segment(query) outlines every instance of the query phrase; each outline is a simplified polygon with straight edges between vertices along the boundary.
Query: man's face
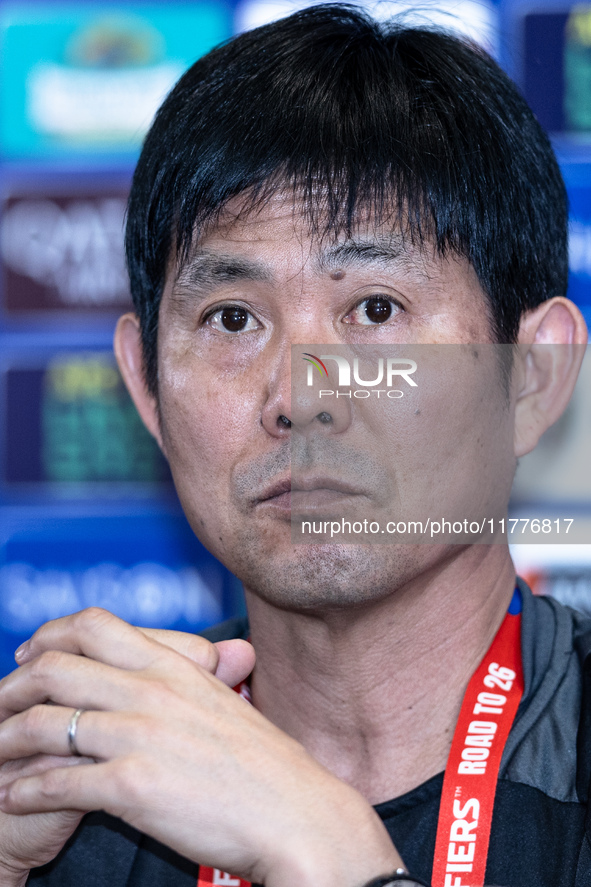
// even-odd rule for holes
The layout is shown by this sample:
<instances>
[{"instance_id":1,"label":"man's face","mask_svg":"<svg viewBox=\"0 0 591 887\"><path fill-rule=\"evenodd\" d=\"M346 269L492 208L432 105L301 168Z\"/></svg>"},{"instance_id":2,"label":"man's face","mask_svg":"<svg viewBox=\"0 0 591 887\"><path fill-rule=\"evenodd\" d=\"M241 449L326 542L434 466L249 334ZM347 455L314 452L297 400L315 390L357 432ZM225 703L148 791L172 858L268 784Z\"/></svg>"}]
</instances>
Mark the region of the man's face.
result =
<instances>
[{"instance_id":1,"label":"man's face","mask_svg":"<svg viewBox=\"0 0 591 887\"><path fill-rule=\"evenodd\" d=\"M199 539L256 593L281 606L302 608L345 605L383 596L455 551L441 545L395 545L293 544L291 535L290 500L313 515L347 509L353 500L382 508L381 515L402 519L401 503L420 503L426 496L437 503L438 518L458 513L458 490L467 489L502 509L508 497L513 470L513 416L497 363L482 356L494 349L457 349L452 375L444 367L403 414L392 409L393 402L339 400L320 404L305 394L291 401L291 345L317 343L327 347L491 343L490 324L485 297L472 267L464 260L438 257L380 229L362 226L353 239L327 243L310 236L307 223L294 210L291 200L276 199L259 212L242 219L229 217L202 241L184 267L167 276L159 317L159 398L162 440L183 508ZM290 436L304 428L322 435L329 465L315 464L309 489L290 494ZM375 442L370 459L348 460L350 491L331 487L331 452L362 453L369 437ZM397 502L383 493L395 489Z\"/></svg>"}]
</instances>

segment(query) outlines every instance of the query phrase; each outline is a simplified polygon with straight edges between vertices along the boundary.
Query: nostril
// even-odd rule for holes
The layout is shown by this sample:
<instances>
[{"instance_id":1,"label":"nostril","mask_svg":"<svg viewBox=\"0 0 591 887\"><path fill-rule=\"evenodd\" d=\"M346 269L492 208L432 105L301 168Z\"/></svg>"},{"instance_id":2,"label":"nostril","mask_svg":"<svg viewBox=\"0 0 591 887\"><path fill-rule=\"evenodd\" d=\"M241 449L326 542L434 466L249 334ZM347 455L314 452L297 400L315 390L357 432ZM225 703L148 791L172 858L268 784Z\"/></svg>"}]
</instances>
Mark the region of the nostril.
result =
<instances>
[{"instance_id":1,"label":"nostril","mask_svg":"<svg viewBox=\"0 0 591 887\"><path fill-rule=\"evenodd\" d=\"M332 417L328 412L324 411L317 415L318 420L323 424L329 424L333 422Z\"/></svg>"},{"instance_id":2,"label":"nostril","mask_svg":"<svg viewBox=\"0 0 591 887\"><path fill-rule=\"evenodd\" d=\"M292 423L291 422L285 415L280 415L277 420L278 425L283 427L290 428Z\"/></svg>"}]
</instances>

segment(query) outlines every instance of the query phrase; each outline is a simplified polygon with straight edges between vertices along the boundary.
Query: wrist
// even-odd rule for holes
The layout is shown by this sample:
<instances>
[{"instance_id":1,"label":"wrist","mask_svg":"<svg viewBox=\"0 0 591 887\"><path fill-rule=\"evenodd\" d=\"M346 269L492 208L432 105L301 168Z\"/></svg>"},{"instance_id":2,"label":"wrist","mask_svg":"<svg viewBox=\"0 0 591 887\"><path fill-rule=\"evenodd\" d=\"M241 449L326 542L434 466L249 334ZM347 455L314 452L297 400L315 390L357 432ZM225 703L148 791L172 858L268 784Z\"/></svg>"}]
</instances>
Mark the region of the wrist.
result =
<instances>
[{"instance_id":1,"label":"wrist","mask_svg":"<svg viewBox=\"0 0 591 887\"><path fill-rule=\"evenodd\" d=\"M371 806L354 790L346 787L348 796L338 807L337 812L324 810L324 815L311 815L305 826L300 822L291 833L289 842L282 843L281 854L274 858L261 881L268 887L316 887L321 884L331 887L363 887L385 873L391 873L404 868L403 862L382 822Z\"/></svg>"}]
</instances>

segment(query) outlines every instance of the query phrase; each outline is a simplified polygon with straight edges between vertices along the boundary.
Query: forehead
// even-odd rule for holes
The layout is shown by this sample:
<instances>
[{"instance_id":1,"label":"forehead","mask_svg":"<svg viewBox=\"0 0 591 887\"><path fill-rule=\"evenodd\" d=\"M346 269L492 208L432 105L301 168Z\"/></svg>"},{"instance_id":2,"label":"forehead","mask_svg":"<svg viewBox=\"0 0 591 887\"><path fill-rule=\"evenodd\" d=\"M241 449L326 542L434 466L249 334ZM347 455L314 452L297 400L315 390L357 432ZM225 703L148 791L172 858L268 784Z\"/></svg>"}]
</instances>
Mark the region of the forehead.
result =
<instances>
[{"instance_id":1,"label":"forehead","mask_svg":"<svg viewBox=\"0 0 591 887\"><path fill-rule=\"evenodd\" d=\"M236 197L225 206L215 225L211 225L180 258L175 269L178 278L188 275L195 277L226 273L261 281L270 280L275 274L273 266L289 265L291 273L297 268L317 276L330 275L352 268L381 267L384 271L405 270L432 279L442 265L442 259L429 237L421 240L406 227L374 219L370 213L358 212L346 231L340 223L332 224L328 216L322 219L308 210L290 194L278 193L265 201L263 206L254 206ZM223 260L235 257L232 268ZM469 266L466 261L456 256L456 262Z\"/></svg>"}]
</instances>

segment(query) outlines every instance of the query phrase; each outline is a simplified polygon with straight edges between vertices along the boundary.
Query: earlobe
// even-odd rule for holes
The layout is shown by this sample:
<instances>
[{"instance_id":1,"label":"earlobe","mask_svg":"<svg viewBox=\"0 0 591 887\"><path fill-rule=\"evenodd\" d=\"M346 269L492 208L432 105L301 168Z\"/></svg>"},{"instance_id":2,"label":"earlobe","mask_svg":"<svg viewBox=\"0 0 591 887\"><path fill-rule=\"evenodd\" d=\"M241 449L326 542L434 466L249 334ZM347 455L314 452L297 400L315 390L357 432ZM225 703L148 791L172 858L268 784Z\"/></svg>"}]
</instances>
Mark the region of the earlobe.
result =
<instances>
[{"instance_id":1,"label":"earlobe","mask_svg":"<svg viewBox=\"0 0 591 887\"><path fill-rule=\"evenodd\" d=\"M533 450L543 433L562 415L572 395L584 355L587 341L587 328L581 312L569 299L557 297L546 302L524 315L521 321L516 360L519 365L517 369L518 389L515 412L515 454L518 458Z\"/></svg>"},{"instance_id":2,"label":"earlobe","mask_svg":"<svg viewBox=\"0 0 591 887\"><path fill-rule=\"evenodd\" d=\"M114 335L114 350L118 365L126 386L145 425L148 430L156 440L161 449L163 448L158 409L156 398L148 391L144 377L142 346L140 325L136 314L128 313L119 318Z\"/></svg>"}]
</instances>

